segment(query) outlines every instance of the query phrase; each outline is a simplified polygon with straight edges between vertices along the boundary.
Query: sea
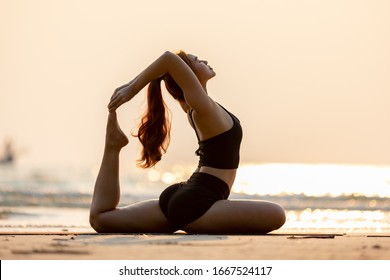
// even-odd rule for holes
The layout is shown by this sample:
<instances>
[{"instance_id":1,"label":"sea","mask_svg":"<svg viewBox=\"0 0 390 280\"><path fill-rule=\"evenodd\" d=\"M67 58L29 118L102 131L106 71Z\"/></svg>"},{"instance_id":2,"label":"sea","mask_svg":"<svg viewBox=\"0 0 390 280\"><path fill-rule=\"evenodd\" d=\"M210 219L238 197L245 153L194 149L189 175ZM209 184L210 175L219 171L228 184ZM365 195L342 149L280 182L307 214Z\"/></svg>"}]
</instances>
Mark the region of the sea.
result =
<instances>
[{"instance_id":1,"label":"sea","mask_svg":"<svg viewBox=\"0 0 390 280\"><path fill-rule=\"evenodd\" d=\"M308 232L365 233L390 233L390 165L311 164L291 163L245 163L240 165L230 199L248 199L273 201L283 206L286 211L287 220L281 231ZM88 221L88 213L95 181L100 166L71 167L67 166L44 166L0 165L0 232L93 232ZM120 172L121 190L120 206L157 198L164 188L175 182L182 181L189 177L196 167L189 165L176 165L167 167L142 170L134 167L122 168Z\"/></svg>"}]
</instances>

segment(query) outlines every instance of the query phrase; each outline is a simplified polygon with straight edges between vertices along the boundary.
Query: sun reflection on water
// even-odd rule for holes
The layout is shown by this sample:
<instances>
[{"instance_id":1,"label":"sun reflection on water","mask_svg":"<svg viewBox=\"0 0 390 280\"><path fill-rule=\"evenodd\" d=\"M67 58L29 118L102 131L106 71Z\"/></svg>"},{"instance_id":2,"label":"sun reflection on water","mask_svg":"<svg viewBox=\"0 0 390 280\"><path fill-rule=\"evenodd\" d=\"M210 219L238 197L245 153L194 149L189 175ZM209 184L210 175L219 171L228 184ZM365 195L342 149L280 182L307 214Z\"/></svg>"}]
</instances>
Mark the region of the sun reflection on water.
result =
<instances>
[{"instance_id":1,"label":"sun reflection on water","mask_svg":"<svg viewBox=\"0 0 390 280\"><path fill-rule=\"evenodd\" d=\"M390 196L390 166L364 166L325 164L248 164L239 168L233 191L238 193L253 194L304 194L308 196L321 196L325 195L334 196L354 194L354 195L386 197Z\"/></svg>"},{"instance_id":2,"label":"sun reflection on water","mask_svg":"<svg viewBox=\"0 0 390 280\"><path fill-rule=\"evenodd\" d=\"M384 212L379 210L375 211L341 210L323 209L307 209L303 211L286 211L287 221L284 227L286 229L296 228L307 229L342 229L347 232L366 231L381 233L384 232L390 232L390 216Z\"/></svg>"}]
</instances>

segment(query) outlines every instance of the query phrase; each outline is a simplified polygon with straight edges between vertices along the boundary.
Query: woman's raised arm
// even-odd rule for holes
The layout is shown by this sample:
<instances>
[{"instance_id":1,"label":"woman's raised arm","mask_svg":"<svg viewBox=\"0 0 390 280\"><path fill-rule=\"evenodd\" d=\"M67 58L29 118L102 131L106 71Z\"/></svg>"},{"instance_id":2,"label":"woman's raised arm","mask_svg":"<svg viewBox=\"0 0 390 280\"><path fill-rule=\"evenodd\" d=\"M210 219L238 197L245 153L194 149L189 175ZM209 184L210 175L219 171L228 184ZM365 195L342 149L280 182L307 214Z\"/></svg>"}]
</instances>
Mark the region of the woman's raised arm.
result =
<instances>
[{"instance_id":1,"label":"woman's raised arm","mask_svg":"<svg viewBox=\"0 0 390 280\"><path fill-rule=\"evenodd\" d=\"M108 107L111 112L115 110L124 103L130 100L150 82L168 73L170 74L183 91L187 103L197 111L205 110L209 109L209 105L211 104L210 99L205 92L198 79L189 66L177 55L171 52L167 51L163 54L138 75L138 76L128 83L116 89L110 100Z\"/></svg>"}]
</instances>

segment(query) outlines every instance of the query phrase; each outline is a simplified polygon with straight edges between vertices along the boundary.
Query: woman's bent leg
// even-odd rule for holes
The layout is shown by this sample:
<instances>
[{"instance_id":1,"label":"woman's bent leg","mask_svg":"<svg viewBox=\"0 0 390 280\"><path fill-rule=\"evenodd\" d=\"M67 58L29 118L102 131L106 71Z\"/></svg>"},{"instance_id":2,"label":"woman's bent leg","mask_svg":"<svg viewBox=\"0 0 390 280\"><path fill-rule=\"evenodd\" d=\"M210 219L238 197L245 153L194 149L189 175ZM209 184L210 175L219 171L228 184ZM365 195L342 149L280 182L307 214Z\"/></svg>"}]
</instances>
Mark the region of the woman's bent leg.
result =
<instances>
[{"instance_id":1,"label":"woman's bent leg","mask_svg":"<svg viewBox=\"0 0 390 280\"><path fill-rule=\"evenodd\" d=\"M171 233L175 231L170 224L162 212L159 206L158 200L147 200L124 207L116 208L112 210L101 213L96 216L96 227L93 228L98 232L103 233Z\"/></svg>"},{"instance_id":2,"label":"woman's bent leg","mask_svg":"<svg viewBox=\"0 0 390 280\"><path fill-rule=\"evenodd\" d=\"M108 119L106 131L106 138L104 152L102 162L95 185L91 207L90 212L92 218L97 214L115 209L119 202L120 196L119 171L119 154L122 148L128 143L128 139L119 127L115 113L110 113Z\"/></svg>"},{"instance_id":3,"label":"woman's bent leg","mask_svg":"<svg viewBox=\"0 0 390 280\"><path fill-rule=\"evenodd\" d=\"M90 211L90 225L98 232L170 232L170 226L158 205L158 200L147 201L122 208L117 208L120 197L119 170L119 154L121 149L128 143L128 139L120 128L116 116L116 112L109 114L107 125L105 149L102 162L96 182Z\"/></svg>"},{"instance_id":4,"label":"woman's bent leg","mask_svg":"<svg viewBox=\"0 0 390 280\"><path fill-rule=\"evenodd\" d=\"M285 213L283 208L277 204L272 202L256 200L221 200L214 203L212 207L200 218L184 227L183 230L189 233L204 233L227 234L264 234L282 227L285 222Z\"/></svg>"}]
</instances>

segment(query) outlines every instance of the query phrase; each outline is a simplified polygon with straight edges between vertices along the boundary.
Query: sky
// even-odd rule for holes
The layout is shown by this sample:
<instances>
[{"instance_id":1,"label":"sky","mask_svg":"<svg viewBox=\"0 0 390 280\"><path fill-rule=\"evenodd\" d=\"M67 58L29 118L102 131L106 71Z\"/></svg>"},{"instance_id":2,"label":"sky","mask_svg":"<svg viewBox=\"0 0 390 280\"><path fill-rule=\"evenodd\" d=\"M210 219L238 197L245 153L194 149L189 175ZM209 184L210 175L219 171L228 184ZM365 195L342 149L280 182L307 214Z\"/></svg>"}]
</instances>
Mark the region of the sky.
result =
<instances>
[{"instance_id":1,"label":"sky","mask_svg":"<svg viewBox=\"0 0 390 280\"><path fill-rule=\"evenodd\" d=\"M207 60L218 74L208 85L209 95L236 115L241 121L244 131L241 155L242 162L261 163L329 163L354 164L390 164L390 1L368 0L289 0L197 1L169 0L165 1L37 0L0 0L0 144L10 138L19 152L19 163L34 165L92 165L100 163L103 150L108 101L116 88L132 79L166 50L174 51L181 49ZM179 106L169 96L165 95L172 114L171 146L162 161L166 164L196 163L196 138ZM141 91L133 100L120 108L118 114L120 125L128 135L134 130L145 105L145 91ZM130 166L134 166L140 148L136 139L133 137L120 158Z\"/></svg>"}]
</instances>

